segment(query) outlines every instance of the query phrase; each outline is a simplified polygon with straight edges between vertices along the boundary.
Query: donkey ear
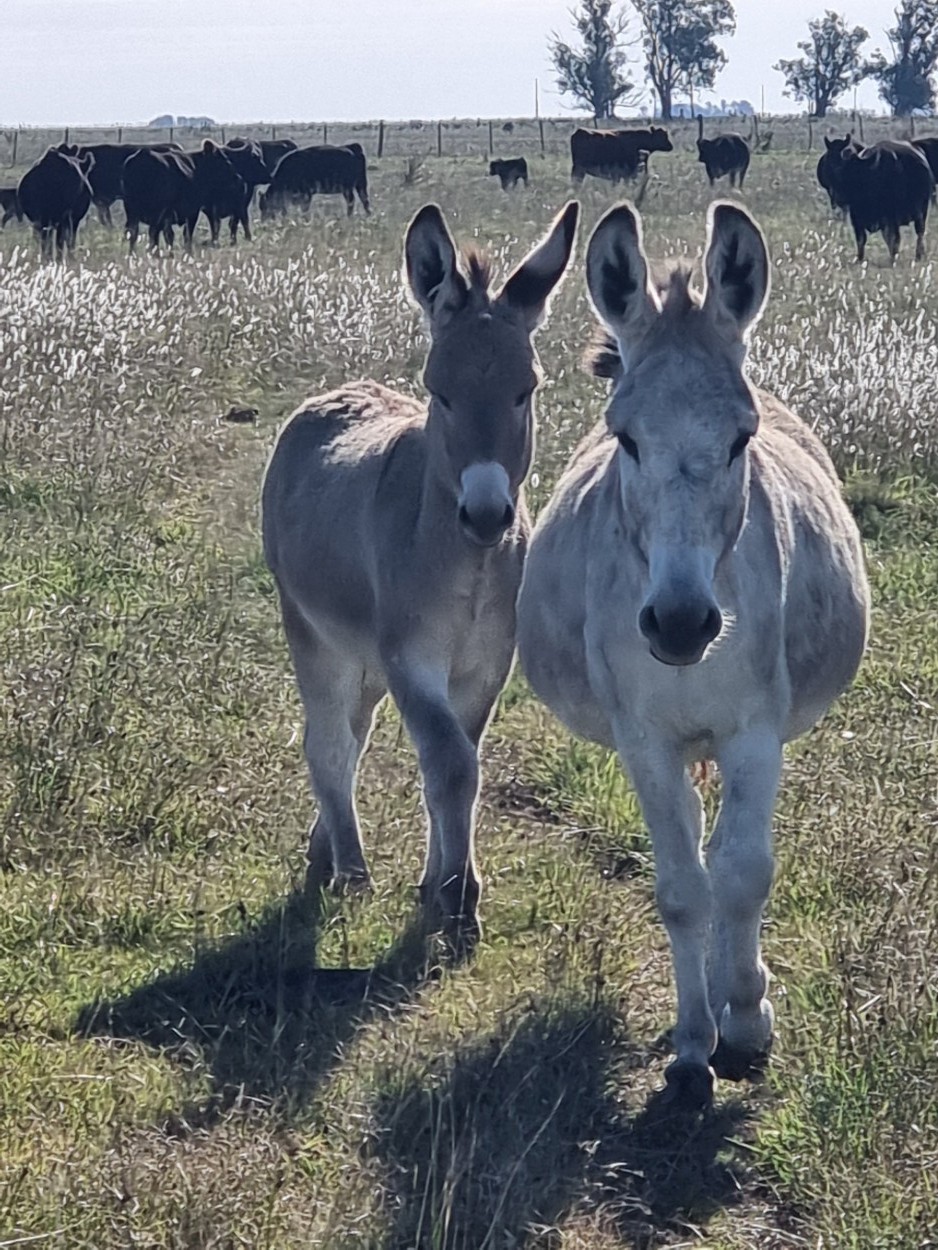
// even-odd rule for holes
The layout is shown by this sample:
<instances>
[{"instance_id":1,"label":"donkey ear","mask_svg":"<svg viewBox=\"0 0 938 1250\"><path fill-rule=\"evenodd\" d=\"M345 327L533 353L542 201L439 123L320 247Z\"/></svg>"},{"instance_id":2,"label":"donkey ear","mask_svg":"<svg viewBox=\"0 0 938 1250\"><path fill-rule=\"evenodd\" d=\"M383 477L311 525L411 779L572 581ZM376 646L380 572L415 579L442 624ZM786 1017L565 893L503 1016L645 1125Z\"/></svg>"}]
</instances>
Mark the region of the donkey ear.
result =
<instances>
[{"instance_id":1,"label":"donkey ear","mask_svg":"<svg viewBox=\"0 0 938 1250\"><path fill-rule=\"evenodd\" d=\"M708 211L708 229L704 260L706 283L703 309L717 324L739 340L743 340L748 330L762 313L769 291L769 262L766 244L761 229L746 211L736 204L728 202L715 202Z\"/></svg>"},{"instance_id":2,"label":"donkey ear","mask_svg":"<svg viewBox=\"0 0 938 1250\"><path fill-rule=\"evenodd\" d=\"M619 338L629 338L649 319L660 310L660 304L649 282L649 268L642 241L641 220L636 210L628 203L622 203L609 210L598 223L588 244L586 262L587 285L594 308L602 321Z\"/></svg>"},{"instance_id":3,"label":"donkey ear","mask_svg":"<svg viewBox=\"0 0 938 1250\"><path fill-rule=\"evenodd\" d=\"M530 334L544 321L550 295L561 279L572 256L580 208L578 201L570 201L555 218L546 236L508 276L496 299L520 310L524 316Z\"/></svg>"},{"instance_id":4,"label":"donkey ear","mask_svg":"<svg viewBox=\"0 0 938 1250\"><path fill-rule=\"evenodd\" d=\"M414 298L426 315L430 318L449 302L461 303L467 291L466 281L459 272L455 246L438 204L430 203L419 210L410 223L405 238L404 256L407 281Z\"/></svg>"}]
</instances>

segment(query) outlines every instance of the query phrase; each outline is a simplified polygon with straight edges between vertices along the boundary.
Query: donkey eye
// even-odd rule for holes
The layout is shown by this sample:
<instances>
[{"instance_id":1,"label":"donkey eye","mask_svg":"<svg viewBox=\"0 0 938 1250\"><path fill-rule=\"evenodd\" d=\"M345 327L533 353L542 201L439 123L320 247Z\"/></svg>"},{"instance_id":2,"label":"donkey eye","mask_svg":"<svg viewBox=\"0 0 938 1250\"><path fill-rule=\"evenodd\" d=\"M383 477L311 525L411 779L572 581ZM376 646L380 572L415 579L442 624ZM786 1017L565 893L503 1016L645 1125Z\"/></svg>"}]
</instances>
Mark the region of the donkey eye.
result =
<instances>
[{"instance_id":1,"label":"donkey eye","mask_svg":"<svg viewBox=\"0 0 938 1250\"><path fill-rule=\"evenodd\" d=\"M751 435L748 433L741 433L735 440L732 445L730 450L729 461L730 464L742 453L750 441Z\"/></svg>"},{"instance_id":2,"label":"donkey eye","mask_svg":"<svg viewBox=\"0 0 938 1250\"><path fill-rule=\"evenodd\" d=\"M620 433L617 436L620 445L635 462L639 464L639 451L636 443L628 434Z\"/></svg>"}]
</instances>

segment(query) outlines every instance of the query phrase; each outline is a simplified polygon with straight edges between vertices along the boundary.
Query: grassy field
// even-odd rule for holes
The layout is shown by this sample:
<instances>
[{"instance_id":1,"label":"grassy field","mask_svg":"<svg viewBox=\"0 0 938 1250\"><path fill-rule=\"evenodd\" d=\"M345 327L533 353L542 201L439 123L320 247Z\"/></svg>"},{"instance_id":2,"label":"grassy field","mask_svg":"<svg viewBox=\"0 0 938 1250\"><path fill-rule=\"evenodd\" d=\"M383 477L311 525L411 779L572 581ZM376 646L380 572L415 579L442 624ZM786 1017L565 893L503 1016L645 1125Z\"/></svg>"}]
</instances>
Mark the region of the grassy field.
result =
<instances>
[{"instance_id":1,"label":"grassy field","mask_svg":"<svg viewBox=\"0 0 938 1250\"><path fill-rule=\"evenodd\" d=\"M41 268L25 229L0 234L0 1247L399 1250L595 1250L706 1245L717 1250L921 1250L938 1245L938 768L938 399L938 289L933 261L912 267L908 240L893 271L878 239L863 270L813 182L815 150L755 158L745 193L771 244L774 292L753 348L753 373L817 425L837 459L866 538L875 601L871 650L855 686L820 727L790 750L777 818L778 874L764 933L778 1021L777 1049L764 1085L721 1085L713 1112L694 1122L662 1120L654 1110L673 998L666 940L654 914L652 864L635 802L613 759L568 737L515 676L487 740L479 832L486 938L473 964L443 971L420 937L414 897L424 838L415 762L392 708L384 709L359 791L375 893L311 912L301 893L310 802L300 746L301 715L258 534L258 483L277 426L309 392L363 374L417 393L425 341L398 281L402 228L419 204L440 201L459 235L488 242L503 273L570 194L563 159L536 160L529 192L504 196L477 158L426 160L410 184L397 154L373 168L374 217L347 221L340 201L318 201L311 221L258 228L255 244L129 263L119 233L85 227L74 264ZM603 387L578 367L592 324L578 263L538 341L545 369L533 502L543 504L576 438L602 413ZM701 169L684 150L656 160L642 208L651 252L667 256L699 249L709 192ZM611 188L587 184L582 195L587 230L611 198ZM232 405L258 408L257 424L234 426L221 419Z\"/></svg>"}]
</instances>

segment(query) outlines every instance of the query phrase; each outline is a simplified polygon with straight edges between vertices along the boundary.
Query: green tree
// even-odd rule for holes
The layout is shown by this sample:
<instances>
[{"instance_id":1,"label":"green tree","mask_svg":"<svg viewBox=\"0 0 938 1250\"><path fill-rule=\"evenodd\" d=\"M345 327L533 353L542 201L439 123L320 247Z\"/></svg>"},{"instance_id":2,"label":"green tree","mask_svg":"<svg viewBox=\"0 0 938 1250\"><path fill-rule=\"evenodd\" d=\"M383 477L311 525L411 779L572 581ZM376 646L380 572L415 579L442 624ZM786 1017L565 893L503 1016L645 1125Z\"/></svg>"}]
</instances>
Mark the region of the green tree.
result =
<instances>
[{"instance_id":1,"label":"green tree","mask_svg":"<svg viewBox=\"0 0 938 1250\"><path fill-rule=\"evenodd\" d=\"M715 41L720 36L734 33L737 24L731 0L631 0L641 21L647 76L659 98L661 117L671 119L674 95L678 92L712 87L716 76L726 63L726 56Z\"/></svg>"},{"instance_id":2,"label":"green tree","mask_svg":"<svg viewBox=\"0 0 938 1250\"><path fill-rule=\"evenodd\" d=\"M589 109L596 121L613 118L617 103L631 101L634 95L634 84L624 71L628 59L625 49L628 20L622 10L613 11L613 0L583 0L578 9L571 9L571 16L581 39L581 47L574 47L553 34L550 45L550 52L557 74L557 84L562 94L572 96L579 106Z\"/></svg>"},{"instance_id":3,"label":"green tree","mask_svg":"<svg viewBox=\"0 0 938 1250\"><path fill-rule=\"evenodd\" d=\"M823 118L843 92L855 85L870 73L870 66L861 59L860 50L870 35L860 25L849 29L844 18L829 9L823 17L809 23L809 39L798 43L798 48L806 55L802 58L780 61L773 67L784 75L786 82L785 94L809 104L813 116Z\"/></svg>"},{"instance_id":4,"label":"green tree","mask_svg":"<svg viewBox=\"0 0 938 1250\"><path fill-rule=\"evenodd\" d=\"M879 81L879 94L897 116L907 116L916 110L933 110L935 94L934 74L938 63L938 0L904 0L894 12L897 25L886 31L892 50L892 60L888 61L878 51L870 63L870 74Z\"/></svg>"}]
</instances>

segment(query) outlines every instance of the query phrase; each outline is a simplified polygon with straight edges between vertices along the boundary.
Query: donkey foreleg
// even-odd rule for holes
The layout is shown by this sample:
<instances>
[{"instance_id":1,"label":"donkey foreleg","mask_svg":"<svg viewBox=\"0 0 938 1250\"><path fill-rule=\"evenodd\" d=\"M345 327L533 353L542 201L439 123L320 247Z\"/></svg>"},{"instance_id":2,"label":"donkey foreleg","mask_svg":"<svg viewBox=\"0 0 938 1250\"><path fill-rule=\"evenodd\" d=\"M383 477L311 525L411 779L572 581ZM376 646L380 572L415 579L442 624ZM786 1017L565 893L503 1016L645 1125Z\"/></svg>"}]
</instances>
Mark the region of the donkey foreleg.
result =
<instances>
[{"instance_id":1,"label":"donkey foreleg","mask_svg":"<svg viewBox=\"0 0 938 1250\"><path fill-rule=\"evenodd\" d=\"M473 839L475 810L479 789L479 768L477 748L461 724L449 701L445 675L396 668L389 673L390 687L418 755L429 822L427 859L420 887L428 913L438 912L444 930L457 946L471 948L482 934L477 912L482 885L475 865Z\"/></svg>"},{"instance_id":2,"label":"donkey foreleg","mask_svg":"<svg viewBox=\"0 0 938 1250\"><path fill-rule=\"evenodd\" d=\"M720 1033L719 1071L728 1076L741 1076L766 1055L772 1041L773 1011L767 998L768 974L760 953L760 930L763 909L769 894L774 870L771 823L782 766L782 747L777 733L766 730L745 732L732 740L718 752L723 789L721 810L707 850L707 862L713 895L714 919L708 967L710 1002Z\"/></svg>"},{"instance_id":3,"label":"donkey foreleg","mask_svg":"<svg viewBox=\"0 0 938 1250\"><path fill-rule=\"evenodd\" d=\"M667 1070L668 1083L678 1097L697 1103L710 1100L713 1083L708 1061L717 1043L716 1025L709 1006L705 964L711 917L711 895L709 878L700 853L703 828L702 805L679 752L645 738L639 741L616 733L620 757L631 777L651 836L655 860L657 904L671 944L677 996L677 1022L672 1036L676 1057Z\"/></svg>"}]
</instances>

